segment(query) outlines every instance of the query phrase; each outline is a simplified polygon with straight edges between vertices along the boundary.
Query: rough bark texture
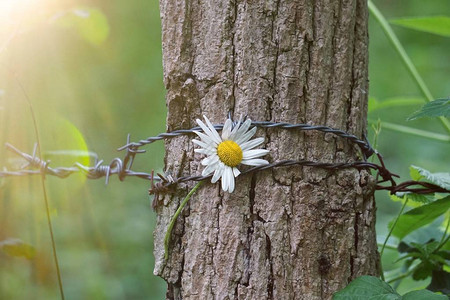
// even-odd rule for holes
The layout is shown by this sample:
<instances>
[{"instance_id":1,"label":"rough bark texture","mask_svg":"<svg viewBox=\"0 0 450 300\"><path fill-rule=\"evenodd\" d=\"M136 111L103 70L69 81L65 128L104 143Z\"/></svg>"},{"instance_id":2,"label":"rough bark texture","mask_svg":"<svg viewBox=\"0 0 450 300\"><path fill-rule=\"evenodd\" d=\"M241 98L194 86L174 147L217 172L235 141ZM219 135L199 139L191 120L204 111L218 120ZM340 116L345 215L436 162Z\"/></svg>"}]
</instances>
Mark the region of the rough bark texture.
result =
<instances>
[{"instance_id":1,"label":"rough bark texture","mask_svg":"<svg viewBox=\"0 0 450 300\"><path fill-rule=\"evenodd\" d=\"M215 123L223 123L229 110L235 118L242 114L252 119L326 125L344 130L362 138L366 128L368 77L367 0L292 0L288 1L262 0L233 1L221 0L160 0L163 35L163 59L168 111L168 131L196 126L195 119L204 114ZM375 235L375 210L372 179L367 172L353 169L330 171L307 167L290 167L238 177L236 189L232 194L222 192L219 184L204 184L193 197L176 224L172 235L169 260L164 262L163 238L170 218L192 185L178 187L174 194L168 195L157 209L158 219L155 234L155 273L168 281L167 299L330 299L335 291L342 288L352 279L363 274L378 274L378 262ZM257 135L266 137L265 147L271 150L268 160L299 159L333 162L359 160L357 148L347 141L329 134L270 129L257 131ZM179 137L166 142L166 170L176 176L201 173L200 156L194 155L191 137Z\"/></svg>"}]
</instances>

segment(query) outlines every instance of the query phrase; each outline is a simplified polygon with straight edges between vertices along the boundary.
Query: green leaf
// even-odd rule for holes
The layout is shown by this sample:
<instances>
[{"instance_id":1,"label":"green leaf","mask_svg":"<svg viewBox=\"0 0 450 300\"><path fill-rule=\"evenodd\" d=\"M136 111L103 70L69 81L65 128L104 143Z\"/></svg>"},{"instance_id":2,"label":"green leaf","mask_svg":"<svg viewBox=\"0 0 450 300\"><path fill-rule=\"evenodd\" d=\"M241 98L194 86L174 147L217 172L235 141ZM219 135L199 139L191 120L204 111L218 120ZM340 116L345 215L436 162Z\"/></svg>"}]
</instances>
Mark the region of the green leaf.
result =
<instances>
[{"instance_id":1,"label":"green leaf","mask_svg":"<svg viewBox=\"0 0 450 300\"><path fill-rule=\"evenodd\" d=\"M449 300L446 296L435 294L428 290L420 290L409 292L402 296L401 296L389 285L387 283L376 277L370 276L361 276L352 281L348 286L334 294L332 299L335 300L421 300L425 299L430 300ZM441 288L442 283L447 283L445 282L440 282L437 284L437 288Z\"/></svg>"},{"instance_id":2,"label":"green leaf","mask_svg":"<svg viewBox=\"0 0 450 300\"><path fill-rule=\"evenodd\" d=\"M412 245L418 249L425 257L427 257L436 250L439 246L440 242L432 240L425 244L421 244L412 242L411 245Z\"/></svg>"},{"instance_id":3,"label":"green leaf","mask_svg":"<svg viewBox=\"0 0 450 300\"><path fill-rule=\"evenodd\" d=\"M411 29L435 34L447 37L450 37L450 18L446 16L433 16L429 17L422 17L406 18L402 18L390 20L390 23Z\"/></svg>"},{"instance_id":4,"label":"green leaf","mask_svg":"<svg viewBox=\"0 0 450 300\"><path fill-rule=\"evenodd\" d=\"M447 296L435 294L432 292L428 290L415 290L417 291L413 291L409 292L402 296L402 300L425 300L423 299L432 300L448 300Z\"/></svg>"},{"instance_id":5,"label":"green leaf","mask_svg":"<svg viewBox=\"0 0 450 300\"><path fill-rule=\"evenodd\" d=\"M333 295L333 300L365 300L369 299L384 300L399 300L403 298L399 294L395 292L393 288L383 281L376 277L370 276L361 276L352 281L348 286Z\"/></svg>"},{"instance_id":6,"label":"green leaf","mask_svg":"<svg viewBox=\"0 0 450 300\"><path fill-rule=\"evenodd\" d=\"M450 115L450 98L446 98L448 99L438 99L427 103L419 110L409 117L408 116L407 120L413 120L424 117L449 117Z\"/></svg>"},{"instance_id":7,"label":"green leaf","mask_svg":"<svg viewBox=\"0 0 450 300\"><path fill-rule=\"evenodd\" d=\"M27 259L31 259L35 256L36 252L35 248L34 247L30 245L25 243L19 239L5 239L7 240L0 241L0 249L1 249L6 253L11 256L20 257L24 257Z\"/></svg>"},{"instance_id":8,"label":"green leaf","mask_svg":"<svg viewBox=\"0 0 450 300\"><path fill-rule=\"evenodd\" d=\"M412 258L412 260L414 260L418 258L422 258L423 256L423 254L418 252L411 252L406 255L402 256L395 261L395 263L405 259L408 258Z\"/></svg>"},{"instance_id":9,"label":"green leaf","mask_svg":"<svg viewBox=\"0 0 450 300\"><path fill-rule=\"evenodd\" d=\"M432 202L436 199L434 197L430 197L426 195L419 194L407 192L403 193L399 192L397 194L393 195L389 195L392 201L398 202L399 201L403 203L405 200L409 200L408 201L407 205L411 207L418 207L424 204L427 204Z\"/></svg>"},{"instance_id":10,"label":"green leaf","mask_svg":"<svg viewBox=\"0 0 450 300\"><path fill-rule=\"evenodd\" d=\"M389 108L406 106L419 105L423 104L425 100L421 98L398 97L393 98L389 98L382 101L378 101L377 99L373 97L369 97L368 108L368 113L372 112L376 110Z\"/></svg>"},{"instance_id":11,"label":"green leaf","mask_svg":"<svg viewBox=\"0 0 450 300\"><path fill-rule=\"evenodd\" d=\"M403 241L401 241L398 246L397 248L398 252L403 253L408 253L413 252L417 249L414 247L412 247L405 242Z\"/></svg>"},{"instance_id":12,"label":"green leaf","mask_svg":"<svg viewBox=\"0 0 450 300\"><path fill-rule=\"evenodd\" d=\"M432 173L429 171L420 167L412 165L410 168L410 174L412 179L417 181L418 180L425 179L432 183L433 183L445 189L450 190L450 173Z\"/></svg>"},{"instance_id":13,"label":"green leaf","mask_svg":"<svg viewBox=\"0 0 450 300\"><path fill-rule=\"evenodd\" d=\"M99 9L93 8L84 7L80 8L74 9L64 14L58 16L54 18L55 24L65 28L72 28L76 30L80 36L88 42L95 46L101 45L107 38L109 34L109 26L108 21L106 17Z\"/></svg>"},{"instance_id":14,"label":"green leaf","mask_svg":"<svg viewBox=\"0 0 450 300\"><path fill-rule=\"evenodd\" d=\"M405 213L400 216L396 225L392 232L392 234L402 240L405 236L421 227L422 227L430 223L438 217L446 212L450 207L450 196L437 200L436 201L413 209ZM390 222L389 228L392 228L393 222Z\"/></svg>"},{"instance_id":15,"label":"green leaf","mask_svg":"<svg viewBox=\"0 0 450 300\"><path fill-rule=\"evenodd\" d=\"M432 275L432 271L434 270L434 266L428 262L424 262L422 261L416 268L412 275L412 278L417 281L422 280L424 280Z\"/></svg>"},{"instance_id":16,"label":"green leaf","mask_svg":"<svg viewBox=\"0 0 450 300\"><path fill-rule=\"evenodd\" d=\"M414 166L410 166L409 171L410 169L410 175L411 179L416 181L420 181L423 177L420 173L418 169L418 167Z\"/></svg>"}]
</instances>

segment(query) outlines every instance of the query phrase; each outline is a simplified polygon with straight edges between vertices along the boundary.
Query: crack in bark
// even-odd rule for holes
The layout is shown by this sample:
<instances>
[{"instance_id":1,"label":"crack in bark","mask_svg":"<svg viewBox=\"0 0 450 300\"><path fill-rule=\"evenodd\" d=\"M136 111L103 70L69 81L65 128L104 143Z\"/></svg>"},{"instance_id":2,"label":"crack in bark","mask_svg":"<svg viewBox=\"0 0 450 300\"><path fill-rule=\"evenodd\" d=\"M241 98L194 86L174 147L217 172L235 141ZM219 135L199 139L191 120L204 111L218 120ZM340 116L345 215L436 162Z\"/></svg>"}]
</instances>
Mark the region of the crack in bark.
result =
<instances>
[{"instance_id":1,"label":"crack in bark","mask_svg":"<svg viewBox=\"0 0 450 300\"><path fill-rule=\"evenodd\" d=\"M360 213L358 211L355 215L354 232L354 248L352 252L353 252L350 256L350 265L351 275L350 282L354 277L355 273L354 266L355 268L355 263L354 261L355 259L358 255L358 248L359 236L358 225Z\"/></svg>"},{"instance_id":2,"label":"crack in bark","mask_svg":"<svg viewBox=\"0 0 450 300\"><path fill-rule=\"evenodd\" d=\"M232 101L230 110L232 111L232 117L234 117L234 112L236 104L236 90L237 86L236 82L237 78L236 69L236 56L237 56L235 44L236 28L235 29L237 19L238 17L238 5L237 0L233 1L232 1L231 5L233 6L234 10L234 14L232 15L230 27L231 33L231 42L232 53L231 55L232 57L231 76L232 85L231 90L231 101Z\"/></svg>"},{"instance_id":3,"label":"crack in bark","mask_svg":"<svg viewBox=\"0 0 450 300\"><path fill-rule=\"evenodd\" d=\"M267 291L268 299L275 299L273 298L274 290L274 282L273 267L271 249L271 244L270 237L269 237L266 232L265 237L266 235L266 250L267 258L269 266L268 282L267 287Z\"/></svg>"}]
</instances>

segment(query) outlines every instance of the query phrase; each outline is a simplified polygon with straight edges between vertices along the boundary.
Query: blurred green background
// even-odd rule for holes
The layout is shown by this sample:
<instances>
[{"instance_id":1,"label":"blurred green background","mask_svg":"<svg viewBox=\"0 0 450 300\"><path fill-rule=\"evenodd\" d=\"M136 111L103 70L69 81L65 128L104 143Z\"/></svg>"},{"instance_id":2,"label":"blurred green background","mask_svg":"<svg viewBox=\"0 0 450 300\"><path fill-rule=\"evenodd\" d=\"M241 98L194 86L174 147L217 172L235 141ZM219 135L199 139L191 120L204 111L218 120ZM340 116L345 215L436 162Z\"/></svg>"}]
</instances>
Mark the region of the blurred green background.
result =
<instances>
[{"instance_id":1,"label":"blurred green background","mask_svg":"<svg viewBox=\"0 0 450 300\"><path fill-rule=\"evenodd\" d=\"M165 131L165 92L162 80L161 33L158 5L157 1L0 0L0 144L7 142L28 153L32 152L36 138L29 102L36 116L44 156L51 161L51 166L70 166L76 161L94 164L94 158L81 154L89 149L108 163L115 157L124 157L114 150L125 143L128 132L134 141ZM154 264L152 238L155 219L147 193L149 182L131 178L121 182L114 176L107 187L103 180L86 180L79 174L67 179L47 178L50 206L66 299L164 299L165 282L152 274ZM15 238L33 246L29 258L12 256L0 250L0 299L55 299L59 297L41 185L39 177L0 178L0 241ZM380 101L396 97L423 98L378 25L370 18L370 95ZM448 171L449 146L445 143L382 130L378 138L378 149L383 154L390 169L407 179L409 165L414 164L436 172ZM450 66L448 38L396 27L394 29L436 98L450 96L449 74ZM388 18L411 16L450 15L449 0L423 1L419 0L381 0L374 2ZM369 114L369 118L445 133L439 121L429 119L406 122L405 118L421 106L417 105L375 110ZM133 170L147 172L161 170L163 163L163 143L157 143L145 148L148 152L137 157ZM381 236L385 235L387 224L399 209L399 204L391 201L384 191L377 194L378 210L377 232ZM17 167L24 162L0 146L0 166ZM400 288L410 289L412 285L405 281Z\"/></svg>"}]
</instances>

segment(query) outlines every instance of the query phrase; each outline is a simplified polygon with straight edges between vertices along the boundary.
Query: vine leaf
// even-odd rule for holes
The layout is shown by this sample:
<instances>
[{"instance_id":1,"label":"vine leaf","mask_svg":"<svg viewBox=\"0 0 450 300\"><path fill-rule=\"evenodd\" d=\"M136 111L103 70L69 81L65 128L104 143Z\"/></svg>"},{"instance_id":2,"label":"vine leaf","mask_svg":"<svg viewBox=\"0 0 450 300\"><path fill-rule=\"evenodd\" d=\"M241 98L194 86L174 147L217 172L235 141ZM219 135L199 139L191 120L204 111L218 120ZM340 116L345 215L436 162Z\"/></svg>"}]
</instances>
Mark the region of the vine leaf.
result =
<instances>
[{"instance_id":1,"label":"vine leaf","mask_svg":"<svg viewBox=\"0 0 450 300\"><path fill-rule=\"evenodd\" d=\"M408 121L413 120L420 118L427 117L449 117L450 115L450 98L445 98L447 99L438 99L427 103L423 106L416 112L407 118Z\"/></svg>"},{"instance_id":2,"label":"vine leaf","mask_svg":"<svg viewBox=\"0 0 450 300\"><path fill-rule=\"evenodd\" d=\"M443 36L450 37L450 18L446 16L431 16L429 17L422 17L406 18L402 18L390 20L390 23L396 25L416 30L434 34Z\"/></svg>"},{"instance_id":3,"label":"vine leaf","mask_svg":"<svg viewBox=\"0 0 450 300\"><path fill-rule=\"evenodd\" d=\"M411 165L410 170L410 175L412 179L418 181L424 179L441 187L445 189L450 190L450 173L432 173L429 171L425 169L421 168L417 166Z\"/></svg>"},{"instance_id":4,"label":"vine leaf","mask_svg":"<svg viewBox=\"0 0 450 300\"><path fill-rule=\"evenodd\" d=\"M419 207L412 209L405 213L400 216L395 227L392 232L392 234L402 240L406 235L430 223L437 218L443 214L447 212L450 207L450 196L446 197L435 201L429 204L423 205ZM389 228L392 228L393 222L389 222Z\"/></svg>"},{"instance_id":5,"label":"vine leaf","mask_svg":"<svg viewBox=\"0 0 450 300\"><path fill-rule=\"evenodd\" d=\"M434 293L428 290L415 290L417 291L413 291L409 292L402 296L401 300L425 300L423 299L432 300L448 300L447 296L443 295L434 294Z\"/></svg>"},{"instance_id":6,"label":"vine leaf","mask_svg":"<svg viewBox=\"0 0 450 300\"><path fill-rule=\"evenodd\" d=\"M377 277L369 276L361 276L352 281L348 286L334 294L333 300L365 300L369 299L378 300L421 300L425 299L430 300L447 300L447 296L434 294L433 292L426 290L419 290L410 292L402 296L396 292L391 286Z\"/></svg>"},{"instance_id":7,"label":"vine leaf","mask_svg":"<svg viewBox=\"0 0 450 300\"><path fill-rule=\"evenodd\" d=\"M389 300L393 300L402 299L400 295L389 285L385 282L376 277L370 276L361 276L352 281L349 285L342 290L334 294L333 300L347 300L372 299Z\"/></svg>"}]
</instances>

